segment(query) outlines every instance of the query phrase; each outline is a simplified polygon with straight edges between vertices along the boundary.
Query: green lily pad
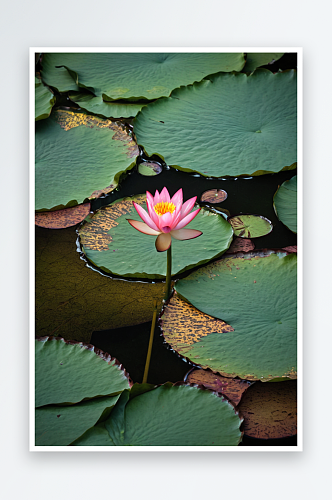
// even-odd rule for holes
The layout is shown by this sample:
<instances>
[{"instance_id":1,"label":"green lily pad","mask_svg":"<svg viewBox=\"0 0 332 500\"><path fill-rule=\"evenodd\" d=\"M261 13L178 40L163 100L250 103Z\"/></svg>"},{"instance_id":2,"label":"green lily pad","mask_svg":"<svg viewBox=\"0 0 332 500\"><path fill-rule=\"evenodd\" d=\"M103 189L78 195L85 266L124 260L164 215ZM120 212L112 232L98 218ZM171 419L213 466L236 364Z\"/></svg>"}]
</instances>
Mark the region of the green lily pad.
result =
<instances>
[{"instance_id":1,"label":"green lily pad","mask_svg":"<svg viewBox=\"0 0 332 500\"><path fill-rule=\"evenodd\" d=\"M247 53L246 63L242 71L245 72L252 72L257 68L261 66L267 65L273 61L276 61L280 59L284 54L285 53Z\"/></svg>"},{"instance_id":2,"label":"green lily pad","mask_svg":"<svg viewBox=\"0 0 332 500\"><path fill-rule=\"evenodd\" d=\"M127 219L141 220L132 203L134 201L145 208L146 195L130 198L124 198L102 208L85 221L79 232L83 251L89 260L100 269L109 273L126 277L150 279L163 279L166 274L166 252L156 252L155 243L156 237L144 234L136 230L128 223ZM186 227L202 231L203 235L194 239L182 241L172 239L172 275L175 276L196 266L206 263L210 260L224 253L228 248L232 240L233 231L229 223L221 216L212 213L202 208L198 215Z\"/></svg>"},{"instance_id":3,"label":"green lily pad","mask_svg":"<svg viewBox=\"0 0 332 500\"><path fill-rule=\"evenodd\" d=\"M149 156L155 153L160 154L168 165L173 165L182 170L197 172L205 176L213 177L248 175L257 175L295 168L297 149L297 120L296 116L297 96L296 72L292 70L287 72L274 74L267 70L261 69L248 76L242 73L215 75L208 80L174 90L170 97L160 99L146 106L139 112L134 121L134 130L138 143L143 146Z\"/></svg>"},{"instance_id":4,"label":"green lily pad","mask_svg":"<svg viewBox=\"0 0 332 500\"><path fill-rule=\"evenodd\" d=\"M272 231L273 227L271 222L267 219L261 216L255 215L239 215L228 218L228 221L231 225L233 227L234 235L238 237L245 238L255 238L263 236L268 234Z\"/></svg>"},{"instance_id":5,"label":"green lily pad","mask_svg":"<svg viewBox=\"0 0 332 500\"><path fill-rule=\"evenodd\" d=\"M144 105L143 103L127 102L127 103L115 101L104 101L102 96L95 96L91 94L78 93L76 94L68 94L71 100L79 105L83 109L87 111L106 118L125 118L134 117L141 110Z\"/></svg>"},{"instance_id":6,"label":"green lily pad","mask_svg":"<svg viewBox=\"0 0 332 500\"><path fill-rule=\"evenodd\" d=\"M47 118L50 114L56 99L52 92L42 83L42 81L35 77L35 121Z\"/></svg>"},{"instance_id":7,"label":"green lily pad","mask_svg":"<svg viewBox=\"0 0 332 500\"><path fill-rule=\"evenodd\" d=\"M101 416L109 413L116 403L121 394L115 396L99 398L68 406L56 406L52 405L35 409L35 446L67 446L73 441L79 438L84 432L97 423Z\"/></svg>"},{"instance_id":8,"label":"green lily pad","mask_svg":"<svg viewBox=\"0 0 332 500\"><path fill-rule=\"evenodd\" d=\"M45 82L61 91L77 90L81 88L86 88L98 96L104 95L113 100L125 99L138 100L144 98L150 100L169 95L174 88L201 80L208 75L222 71L224 72L239 71L243 68L245 61L243 53L105 53L94 53L47 53L43 55L41 75Z\"/></svg>"},{"instance_id":9,"label":"green lily pad","mask_svg":"<svg viewBox=\"0 0 332 500\"><path fill-rule=\"evenodd\" d=\"M188 385L173 386L170 382L158 387L146 385L140 388L136 396L134 391L124 391L109 417L105 422L94 427L85 433L74 445L89 446L103 445L114 446L237 446L243 437L240 428L242 420L231 403L213 392Z\"/></svg>"},{"instance_id":10,"label":"green lily pad","mask_svg":"<svg viewBox=\"0 0 332 500\"><path fill-rule=\"evenodd\" d=\"M181 353L201 366L228 376L238 376L243 379L260 379L267 380L279 377L296 378L297 350L297 280L296 276L297 266L297 254L283 256L276 254L265 256L252 254L242 257L227 257L194 272L186 278L178 281L175 287L179 295L186 299L199 310L215 318L220 318L232 327L235 331L215 332L211 333L194 344L181 347Z\"/></svg>"},{"instance_id":11,"label":"green lily pad","mask_svg":"<svg viewBox=\"0 0 332 500\"><path fill-rule=\"evenodd\" d=\"M139 152L136 144L126 130L123 124L80 113L69 111L59 110L52 113L48 119L36 122L35 187L36 191L35 210L44 210L69 207L82 203L95 191L101 190L112 183L116 185L121 174L126 169L134 168L133 157L137 156Z\"/></svg>"},{"instance_id":12,"label":"green lily pad","mask_svg":"<svg viewBox=\"0 0 332 500\"><path fill-rule=\"evenodd\" d=\"M35 365L36 407L52 404L73 404L85 399L89 399L99 396L113 396L130 387L128 375L122 369L116 359L107 354L95 349L94 346L76 342L66 341L60 338L42 337L35 341Z\"/></svg>"},{"instance_id":13,"label":"green lily pad","mask_svg":"<svg viewBox=\"0 0 332 500\"><path fill-rule=\"evenodd\" d=\"M157 175L162 172L162 166L157 163L153 162L141 162L138 167L138 171L141 175L146 176L153 176Z\"/></svg>"},{"instance_id":14,"label":"green lily pad","mask_svg":"<svg viewBox=\"0 0 332 500\"><path fill-rule=\"evenodd\" d=\"M292 232L297 233L297 176L293 176L290 180L285 181L279 188L275 194L273 199L274 203L274 208L277 215L280 221L288 227Z\"/></svg>"}]
</instances>

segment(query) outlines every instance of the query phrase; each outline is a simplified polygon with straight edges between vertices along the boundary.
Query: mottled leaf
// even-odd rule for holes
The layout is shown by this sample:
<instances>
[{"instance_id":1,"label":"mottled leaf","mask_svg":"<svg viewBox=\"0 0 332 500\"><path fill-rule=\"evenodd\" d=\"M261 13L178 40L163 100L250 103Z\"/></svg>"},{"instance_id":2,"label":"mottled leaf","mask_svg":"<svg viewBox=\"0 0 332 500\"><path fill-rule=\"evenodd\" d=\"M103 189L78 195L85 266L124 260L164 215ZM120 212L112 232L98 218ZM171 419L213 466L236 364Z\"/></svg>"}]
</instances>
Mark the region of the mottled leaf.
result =
<instances>
[{"instance_id":1,"label":"mottled leaf","mask_svg":"<svg viewBox=\"0 0 332 500\"><path fill-rule=\"evenodd\" d=\"M141 175L146 176L153 176L157 175L162 172L162 166L157 163L153 162L141 162L138 167L138 171Z\"/></svg>"},{"instance_id":2,"label":"mottled leaf","mask_svg":"<svg viewBox=\"0 0 332 500\"><path fill-rule=\"evenodd\" d=\"M228 221L231 225L233 227L234 235L241 238L255 238L267 235L271 232L273 228L272 224L269 220L264 217L256 215L239 215L228 218Z\"/></svg>"},{"instance_id":3,"label":"mottled leaf","mask_svg":"<svg viewBox=\"0 0 332 500\"><path fill-rule=\"evenodd\" d=\"M244 395L238 408L241 413L244 417L244 431L245 435L256 438L267 439L285 438L297 434L297 381L287 381L285 382L263 383L259 382L255 383Z\"/></svg>"},{"instance_id":4,"label":"mottled leaf","mask_svg":"<svg viewBox=\"0 0 332 500\"><path fill-rule=\"evenodd\" d=\"M212 190L205 191L202 195L200 200L201 202L212 203L214 204L223 202L227 197L227 192L221 189L210 189Z\"/></svg>"},{"instance_id":5,"label":"mottled leaf","mask_svg":"<svg viewBox=\"0 0 332 500\"><path fill-rule=\"evenodd\" d=\"M115 186L121 173L126 169L134 168L133 158L137 156L139 152L136 144L122 123L103 119L93 116L71 111L57 110L47 119L36 122L36 170L35 179L36 201L35 206L37 210L59 209L83 203L94 191L101 190L113 183Z\"/></svg>"},{"instance_id":6,"label":"mottled leaf","mask_svg":"<svg viewBox=\"0 0 332 500\"><path fill-rule=\"evenodd\" d=\"M176 291L194 306L206 314L223 320L233 327L234 331L221 333L213 332L191 345L181 348L181 353L201 366L228 376L239 376L240 378L252 380L258 379L267 380L277 377L296 378L297 348L297 279L296 275L297 265L297 257L295 253L285 256L273 253L262 258L263 252L256 254L248 254L242 257L226 257L194 272L184 279L179 280L176 285Z\"/></svg>"},{"instance_id":7,"label":"mottled leaf","mask_svg":"<svg viewBox=\"0 0 332 500\"><path fill-rule=\"evenodd\" d=\"M80 108L100 116L107 118L125 118L134 117L141 110L145 103L110 101L103 100L102 96L95 96L91 93L87 94L83 93L70 93L69 96L71 100L80 106Z\"/></svg>"},{"instance_id":8,"label":"mottled leaf","mask_svg":"<svg viewBox=\"0 0 332 500\"><path fill-rule=\"evenodd\" d=\"M187 383L201 385L211 390L226 396L230 401L236 405L238 405L244 392L251 386L251 382L238 379L224 377L209 370L198 369L194 368L188 375L185 380Z\"/></svg>"},{"instance_id":9,"label":"mottled leaf","mask_svg":"<svg viewBox=\"0 0 332 500\"><path fill-rule=\"evenodd\" d=\"M146 195L142 195L131 198L125 198L117 201L96 212L91 218L87 219L79 231L82 248L89 261L102 270L119 276L150 279L162 279L166 274L166 265L167 261L165 252L157 252L155 246L156 237L144 234L136 230L129 224L127 219L141 220L132 203L134 201L145 208ZM203 232L201 236L194 239L182 241L172 239L172 274L175 276L195 266L200 265L224 253L231 243L233 231L231 227L223 217L202 209L199 213L187 227L199 230Z\"/></svg>"},{"instance_id":10,"label":"mottled leaf","mask_svg":"<svg viewBox=\"0 0 332 500\"><path fill-rule=\"evenodd\" d=\"M35 213L35 224L41 227L53 229L61 229L73 226L83 221L89 213L91 207L89 202L84 204L69 208L55 211L41 212Z\"/></svg>"},{"instance_id":11,"label":"mottled leaf","mask_svg":"<svg viewBox=\"0 0 332 500\"><path fill-rule=\"evenodd\" d=\"M227 251L225 253L249 252L253 250L254 250L255 246L253 242L249 239L234 237L234 238L231 245Z\"/></svg>"}]
</instances>

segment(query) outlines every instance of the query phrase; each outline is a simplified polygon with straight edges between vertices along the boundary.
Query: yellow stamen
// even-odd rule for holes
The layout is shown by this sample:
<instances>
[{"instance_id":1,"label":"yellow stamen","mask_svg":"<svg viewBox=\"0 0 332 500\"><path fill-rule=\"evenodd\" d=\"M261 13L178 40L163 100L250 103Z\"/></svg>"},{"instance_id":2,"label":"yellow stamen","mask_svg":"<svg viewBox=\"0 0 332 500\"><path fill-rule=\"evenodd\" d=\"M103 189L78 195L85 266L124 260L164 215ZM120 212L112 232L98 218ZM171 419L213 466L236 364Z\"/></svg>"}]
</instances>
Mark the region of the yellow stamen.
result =
<instances>
[{"instance_id":1,"label":"yellow stamen","mask_svg":"<svg viewBox=\"0 0 332 500\"><path fill-rule=\"evenodd\" d=\"M174 204L170 202L158 202L154 207L154 209L157 215L160 216L161 216L168 212L173 213L175 209L176 208Z\"/></svg>"}]
</instances>

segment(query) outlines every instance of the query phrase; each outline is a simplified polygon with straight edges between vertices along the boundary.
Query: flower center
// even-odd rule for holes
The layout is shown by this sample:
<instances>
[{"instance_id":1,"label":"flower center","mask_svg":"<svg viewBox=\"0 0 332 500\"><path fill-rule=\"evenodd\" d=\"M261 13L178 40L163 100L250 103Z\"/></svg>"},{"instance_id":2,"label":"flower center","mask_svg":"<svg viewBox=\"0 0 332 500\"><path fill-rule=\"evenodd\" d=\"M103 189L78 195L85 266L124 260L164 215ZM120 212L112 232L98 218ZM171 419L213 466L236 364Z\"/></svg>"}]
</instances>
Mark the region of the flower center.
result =
<instances>
[{"instance_id":1,"label":"flower center","mask_svg":"<svg viewBox=\"0 0 332 500\"><path fill-rule=\"evenodd\" d=\"M168 212L173 213L175 209L176 208L174 204L170 202L158 202L154 207L154 209L157 215L160 216L161 216Z\"/></svg>"}]
</instances>

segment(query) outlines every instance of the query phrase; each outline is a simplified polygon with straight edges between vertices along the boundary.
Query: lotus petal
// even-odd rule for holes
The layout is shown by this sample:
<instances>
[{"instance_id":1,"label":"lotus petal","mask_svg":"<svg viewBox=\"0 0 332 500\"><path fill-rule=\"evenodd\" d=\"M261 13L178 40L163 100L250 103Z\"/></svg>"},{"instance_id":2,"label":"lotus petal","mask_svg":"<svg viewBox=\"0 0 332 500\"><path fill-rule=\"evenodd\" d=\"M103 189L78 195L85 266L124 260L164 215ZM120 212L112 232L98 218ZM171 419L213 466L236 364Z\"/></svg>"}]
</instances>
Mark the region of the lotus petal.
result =
<instances>
[{"instance_id":1,"label":"lotus petal","mask_svg":"<svg viewBox=\"0 0 332 500\"><path fill-rule=\"evenodd\" d=\"M196 196L192 198L191 198L184 203L181 210L181 216L184 217L189 213L194 206L197 198Z\"/></svg>"},{"instance_id":2,"label":"lotus petal","mask_svg":"<svg viewBox=\"0 0 332 500\"><path fill-rule=\"evenodd\" d=\"M155 245L158 252L162 252L168 250L171 244L171 237L170 233L160 233L155 242Z\"/></svg>"},{"instance_id":3,"label":"lotus petal","mask_svg":"<svg viewBox=\"0 0 332 500\"><path fill-rule=\"evenodd\" d=\"M203 234L202 231L196 230L195 229L183 228L184 229L172 230L171 232L171 236L178 240L187 240L195 238Z\"/></svg>"},{"instance_id":4,"label":"lotus petal","mask_svg":"<svg viewBox=\"0 0 332 500\"><path fill-rule=\"evenodd\" d=\"M182 228L191 222L192 219L198 214L201 209L199 208L193 212L189 214L183 218L181 220L174 229L177 230Z\"/></svg>"},{"instance_id":5,"label":"lotus petal","mask_svg":"<svg viewBox=\"0 0 332 500\"><path fill-rule=\"evenodd\" d=\"M133 204L137 212L144 222L153 229L158 232L160 232L158 227L153 221L146 211L139 205L137 203L133 202Z\"/></svg>"},{"instance_id":6,"label":"lotus petal","mask_svg":"<svg viewBox=\"0 0 332 500\"><path fill-rule=\"evenodd\" d=\"M153 235L155 236L160 234L160 231L157 231L153 229L148 225L145 223L141 221L131 220L133 219L127 219L130 224L136 229L144 234Z\"/></svg>"},{"instance_id":7,"label":"lotus petal","mask_svg":"<svg viewBox=\"0 0 332 500\"><path fill-rule=\"evenodd\" d=\"M166 187L164 187L160 194L160 201L165 202L170 202L170 196L168 191Z\"/></svg>"},{"instance_id":8,"label":"lotus petal","mask_svg":"<svg viewBox=\"0 0 332 500\"><path fill-rule=\"evenodd\" d=\"M173 203L176 207L177 208L181 209L183 202L183 192L181 187L173 196L171 199L171 203Z\"/></svg>"}]
</instances>

